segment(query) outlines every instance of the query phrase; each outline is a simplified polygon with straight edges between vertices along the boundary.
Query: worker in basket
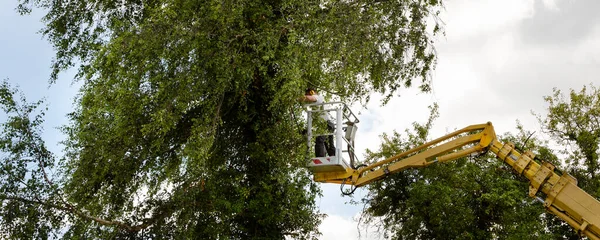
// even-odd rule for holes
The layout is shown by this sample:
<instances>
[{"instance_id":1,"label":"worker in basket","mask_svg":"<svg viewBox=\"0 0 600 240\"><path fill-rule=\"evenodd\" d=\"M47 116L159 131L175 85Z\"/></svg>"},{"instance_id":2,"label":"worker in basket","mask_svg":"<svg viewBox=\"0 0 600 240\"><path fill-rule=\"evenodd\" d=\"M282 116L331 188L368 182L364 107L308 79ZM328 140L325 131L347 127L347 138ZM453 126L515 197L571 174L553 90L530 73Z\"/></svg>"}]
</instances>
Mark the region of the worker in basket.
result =
<instances>
[{"instance_id":1,"label":"worker in basket","mask_svg":"<svg viewBox=\"0 0 600 240\"><path fill-rule=\"evenodd\" d=\"M335 149L333 135L327 136L316 136L315 153L315 157L325 157L327 153L327 155L331 156L335 156ZM305 95L303 99L305 102L316 103L323 103L324 101L323 96L319 95L317 91L313 88L306 88ZM327 129L329 133L333 133L335 129L335 124L328 113L325 111L320 114L321 118L326 121L327 125Z\"/></svg>"}]
</instances>

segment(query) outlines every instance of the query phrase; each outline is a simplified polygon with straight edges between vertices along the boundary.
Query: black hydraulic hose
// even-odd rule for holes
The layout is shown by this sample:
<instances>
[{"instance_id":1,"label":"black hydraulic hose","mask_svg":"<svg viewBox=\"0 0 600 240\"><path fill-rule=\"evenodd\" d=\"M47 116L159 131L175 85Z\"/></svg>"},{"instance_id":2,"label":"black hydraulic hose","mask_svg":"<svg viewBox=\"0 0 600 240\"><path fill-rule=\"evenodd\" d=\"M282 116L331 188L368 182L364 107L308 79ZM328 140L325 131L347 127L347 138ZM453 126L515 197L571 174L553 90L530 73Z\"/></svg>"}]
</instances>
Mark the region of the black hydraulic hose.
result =
<instances>
[{"instance_id":1,"label":"black hydraulic hose","mask_svg":"<svg viewBox=\"0 0 600 240\"><path fill-rule=\"evenodd\" d=\"M343 191L343 188L348 178L345 178L340 185L340 190L342 194L348 196L348 195L352 195L356 190L359 187L353 186L351 186L351 188L350 192L347 192Z\"/></svg>"}]
</instances>

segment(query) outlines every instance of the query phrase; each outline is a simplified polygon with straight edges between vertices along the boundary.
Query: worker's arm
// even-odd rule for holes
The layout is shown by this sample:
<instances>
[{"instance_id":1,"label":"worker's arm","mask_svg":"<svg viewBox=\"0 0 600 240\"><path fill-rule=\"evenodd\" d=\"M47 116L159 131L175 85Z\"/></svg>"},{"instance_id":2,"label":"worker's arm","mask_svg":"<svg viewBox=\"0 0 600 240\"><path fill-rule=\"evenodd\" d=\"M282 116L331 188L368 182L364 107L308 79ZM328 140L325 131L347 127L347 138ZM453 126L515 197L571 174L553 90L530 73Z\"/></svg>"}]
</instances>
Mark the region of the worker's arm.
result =
<instances>
[{"instance_id":1,"label":"worker's arm","mask_svg":"<svg viewBox=\"0 0 600 240\"><path fill-rule=\"evenodd\" d=\"M341 172L318 172L314 174L315 181L353 185L358 187L368 184L383 178L387 175L401 171L408 168L424 167L434 163L450 161L476 153L488 150L492 152L500 159L513 168L517 174L524 176L530 181L529 196L541 200L548 211L562 219L574 228L578 232L587 236L591 239L600 239L600 202L577 186L577 180L566 173L558 174L554 171L554 166L547 162L539 163L534 160L534 154L530 152L521 153L515 150L512 143L502 143L497 139L491 123L468 126L467 127L449 134L397 155L356 170L349 168ZM542 192L541 196L546 199L538 198L538 192Z\"/></svg>"},{"instance_id":2,"label":"worker's arm","mask_svg":"<svg viewBox=\"0 0 600 240\"><path fill-rule=\"evenodd\" d=\"M317 100L316 96L310 95L305 95L299 99L301 100L299 101L304 102L316 102Z\"/></svg>"}]
</instances>

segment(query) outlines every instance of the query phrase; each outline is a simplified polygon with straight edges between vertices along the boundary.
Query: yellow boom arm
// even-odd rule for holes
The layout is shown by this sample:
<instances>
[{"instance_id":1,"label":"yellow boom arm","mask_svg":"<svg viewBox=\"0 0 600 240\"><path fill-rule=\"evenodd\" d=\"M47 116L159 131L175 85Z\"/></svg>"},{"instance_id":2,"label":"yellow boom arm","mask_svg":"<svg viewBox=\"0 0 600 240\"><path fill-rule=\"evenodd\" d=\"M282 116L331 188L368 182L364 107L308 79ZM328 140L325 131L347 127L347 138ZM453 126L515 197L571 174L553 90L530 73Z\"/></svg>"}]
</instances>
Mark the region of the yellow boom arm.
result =
<instances>
[{"instance_id":1,"label":"yellow boom arm","mask_svg":"<svg viewBox=\"0 0 600 240\"><path fill-rule=\"evenodd\" d=\"M519 174L524 176L530 181L529 196L535 198L538 192L542 192L545 199L542 203L548 211L564 220L578 232L592 239L600 239L600 202L577 186L577 179L565 173L559 175L554 170L554 166L547 162L539 163L534 160L535 155L531 152L520 153L514 149L514 144L510 143L505 144L497 140L493 125L489 122L485 124L472 125L449 134L407 151L357 170L349 168L341 172L315 172L314 177L315 181L331 183L346 184L360 187L383 178L387 175L401 171L408 168L424 167L437 162L444 162L467 156L481 151L492 151L500 159L512 167Z\"/></svg>"}]
</instances>

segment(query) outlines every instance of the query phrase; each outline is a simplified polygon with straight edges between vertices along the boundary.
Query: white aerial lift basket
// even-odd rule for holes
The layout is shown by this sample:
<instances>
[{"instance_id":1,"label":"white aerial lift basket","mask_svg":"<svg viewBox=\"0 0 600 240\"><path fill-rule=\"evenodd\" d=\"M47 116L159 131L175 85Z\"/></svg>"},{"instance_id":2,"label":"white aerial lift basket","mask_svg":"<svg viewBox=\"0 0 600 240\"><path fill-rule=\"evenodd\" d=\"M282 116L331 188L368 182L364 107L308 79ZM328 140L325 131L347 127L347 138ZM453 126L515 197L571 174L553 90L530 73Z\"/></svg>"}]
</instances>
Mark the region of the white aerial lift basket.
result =
<instances>
[{"instance_id":1,"label":"white aerial lift basket","mask_svg":"<svg viewBox=\"0 0 600 240\"><path fill-rule=\"evenodd\" d=\"M322 137L329 138L333 135L333 144L335 147L335 156L315 156L314 151L310 151L310 159L308 162L308 166L312 172L342 172L354 167L354 163L356 159L354 148L354 139L357 129L358 118L345 103L339 102L332 102L328 103L323 103L307 104L307 142L309 150L314 149L316 144L316 137ZM335 125L333 132L319 133L315 135L316 121L318 121L327 124L322 117L326 113ZM347 156L350 161L349 165L343 156Z\"/></svg>"}]
</instances>

